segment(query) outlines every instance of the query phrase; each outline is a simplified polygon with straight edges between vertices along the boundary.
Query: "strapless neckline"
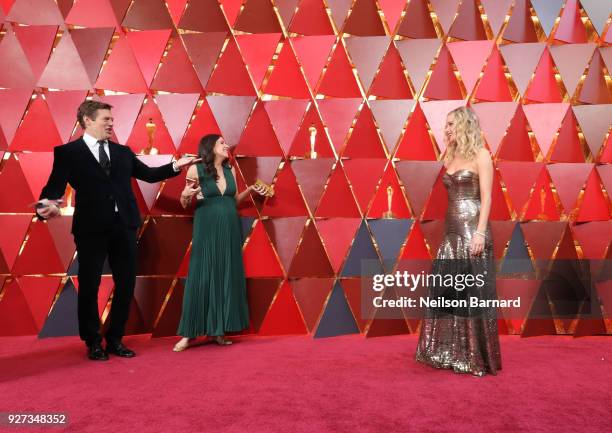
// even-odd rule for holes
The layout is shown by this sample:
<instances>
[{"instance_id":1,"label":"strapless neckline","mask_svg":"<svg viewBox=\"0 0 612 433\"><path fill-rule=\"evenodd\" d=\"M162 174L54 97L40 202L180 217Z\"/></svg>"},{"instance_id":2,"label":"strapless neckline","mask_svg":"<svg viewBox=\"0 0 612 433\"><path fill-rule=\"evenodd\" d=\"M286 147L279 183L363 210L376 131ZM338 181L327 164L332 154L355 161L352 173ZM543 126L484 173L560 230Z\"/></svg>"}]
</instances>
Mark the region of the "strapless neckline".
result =
<instances>
[{"instance_id":1,"label":"strapless neckline","mask_svg":"<svg viewBox=\"0 0 612 433\"><path fill-rule=\"evenodd\" d=\"M451 177L454 176L460 172L466 171L476 177L478 177L478 174L468 169L459 169L450 174L447 170L445 170L445 174Z\"/></svg>"}]
</instances>

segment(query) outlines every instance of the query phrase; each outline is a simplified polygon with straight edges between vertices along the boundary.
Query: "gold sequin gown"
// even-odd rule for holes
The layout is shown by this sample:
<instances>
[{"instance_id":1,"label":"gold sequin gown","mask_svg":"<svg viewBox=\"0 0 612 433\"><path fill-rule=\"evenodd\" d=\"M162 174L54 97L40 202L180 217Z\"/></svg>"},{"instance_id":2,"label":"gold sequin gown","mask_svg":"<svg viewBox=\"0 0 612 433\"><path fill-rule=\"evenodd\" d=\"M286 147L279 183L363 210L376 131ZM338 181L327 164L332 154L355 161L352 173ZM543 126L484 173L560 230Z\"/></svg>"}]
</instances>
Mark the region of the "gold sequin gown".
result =
<instances>
[{"instance_id":1,"label":"gold sequin gown","mask_svg":"<svg viewBox=\"0 0 612 433\"><path fill-rule=\"evenodd\" d=\"M468 373L478 376L489 374L496 374L501 367L496 308L481 307L475 308L469 307L454 307L426 308L416 352L416 360L436 368L451 369L457 373ZM445 225L445 236L440 246L431 273L445 275L451 274L482 273L484 283L479 287L475 285L459 291L455 287L431 286L427 288L428 297L436 299L465 299L469 302L469 297L476 297L480 299L496 299L493 247L490 227L487 225L485 245L482 254L476 258L470 256L470 243L478 223L480 208L480 194L478 174L464 168L451 174L446 172L443 177L443 182L448 192L449 199Z\"/></svg>"}]
</instances>

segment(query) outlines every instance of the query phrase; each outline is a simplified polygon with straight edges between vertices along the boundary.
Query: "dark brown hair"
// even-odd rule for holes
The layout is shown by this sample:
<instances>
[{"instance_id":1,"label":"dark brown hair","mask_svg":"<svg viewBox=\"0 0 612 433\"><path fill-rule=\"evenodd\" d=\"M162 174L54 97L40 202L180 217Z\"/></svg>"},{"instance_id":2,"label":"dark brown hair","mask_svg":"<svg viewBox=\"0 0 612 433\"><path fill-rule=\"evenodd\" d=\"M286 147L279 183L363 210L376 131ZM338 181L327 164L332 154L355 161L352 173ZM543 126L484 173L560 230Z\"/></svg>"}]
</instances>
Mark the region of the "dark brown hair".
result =
<instances>
[{"instance_id":1,"label":"dark brown hair","mask_svg":"<svg viewBox=\"0 0 612 433\"><path fill-rule=\"evenodd\" d=\"M77 115L77 120L80 126L85 130L85 124L84 117L86 116L93 120L97 117L97 110L112 109L112 107L110 104L92 100L86 100L78 106Z\"/></svg>"},{"instance_id":2,"label":"dark brown hair","mask_svg":"<svg viewBox=\"0 0 612 433\"><path fill-rule=\"evenodd\" d=\"M216 182L220 178L214 165L214 161L215 157L213 149L217 141L221 136L217 134L209 134L204 136L200 141L198 152L199 157L201 157L205 170ZM223 163L224 166L229 167L227 158Z\"/></svg>"}]
</instances>

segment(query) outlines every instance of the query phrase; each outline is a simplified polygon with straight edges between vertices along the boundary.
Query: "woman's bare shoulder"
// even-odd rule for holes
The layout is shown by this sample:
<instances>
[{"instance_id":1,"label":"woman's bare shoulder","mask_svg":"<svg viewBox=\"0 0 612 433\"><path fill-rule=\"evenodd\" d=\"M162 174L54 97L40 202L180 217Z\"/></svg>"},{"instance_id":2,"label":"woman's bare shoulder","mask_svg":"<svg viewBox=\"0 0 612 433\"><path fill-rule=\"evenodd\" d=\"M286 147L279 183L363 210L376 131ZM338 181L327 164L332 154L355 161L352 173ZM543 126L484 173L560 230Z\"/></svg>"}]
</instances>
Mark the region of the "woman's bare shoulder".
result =
<instances>
[{"instance_id":1,"label":"woman's bare shoulder","mask_svg":"<svg viewBox=\"0 0 612 433\"><path fill-rule=\"evenodd\" d=\"M491 155L489 151L489 150L484 147L483 147L478 150L476 157L478 163L491 163L492 161Z\"/></svg>"},{"instance_id":2,"label":"woman's bare shoulder","mask_svg":"<svg viewBox=\"0 0 612 433\"><path fill-rule=\"evenodd\" d=\"M187 171L187 177L196 178L197 178L197 166L194 164L189 167Z\"/></svg>"}]
</instances>

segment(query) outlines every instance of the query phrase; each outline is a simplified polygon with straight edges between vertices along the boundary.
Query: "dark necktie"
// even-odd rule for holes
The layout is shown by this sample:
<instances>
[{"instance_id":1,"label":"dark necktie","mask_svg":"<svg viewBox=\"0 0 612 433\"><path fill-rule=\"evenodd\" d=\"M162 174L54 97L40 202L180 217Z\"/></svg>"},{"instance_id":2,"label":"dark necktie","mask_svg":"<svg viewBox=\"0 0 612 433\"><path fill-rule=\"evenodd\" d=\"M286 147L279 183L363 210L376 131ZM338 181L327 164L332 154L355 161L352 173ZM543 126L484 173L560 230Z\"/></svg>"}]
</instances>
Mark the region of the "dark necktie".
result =
<instances>
[{"instance_id":1,"label":"dark necktie","mask_svg":"<svg viewBox=\"0 0 612 433\"><path fill-rule=\"evenodd\" d=\"M99 147L99 162L102 168L106 173L108 175L110 175L110 161L108 156L104 149L105 140L100 140L98 141Z\"/></svg>"}]
</instances>

